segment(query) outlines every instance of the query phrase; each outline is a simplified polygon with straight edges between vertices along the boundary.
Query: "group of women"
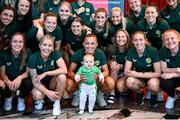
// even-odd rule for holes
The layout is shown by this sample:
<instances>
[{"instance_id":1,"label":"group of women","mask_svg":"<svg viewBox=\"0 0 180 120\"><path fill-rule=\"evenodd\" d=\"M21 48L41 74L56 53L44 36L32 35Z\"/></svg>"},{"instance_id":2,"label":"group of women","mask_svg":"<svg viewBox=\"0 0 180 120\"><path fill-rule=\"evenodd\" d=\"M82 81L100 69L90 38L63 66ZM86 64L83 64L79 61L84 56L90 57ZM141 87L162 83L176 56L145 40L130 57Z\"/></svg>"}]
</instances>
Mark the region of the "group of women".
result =
<instances>
[{"instance_id":1,"label":"group of women","mask_svg":"<svg viewBox=\"0 0 180 120\"><path fill-rule=\"evenodd\" d=\"M84 54L90 54L94 56L95 61L95 65L99 67L104 75L105 79L103 84L97 81L98 89L96 103L102 107L107 105L104 94L110 94L107 101L109 103L114 103L115 95L115 89L122 94L129 89L137 93L136 103L142 106L144 93L142 89L147 86L151 93L149 105L154 107L157 106L157 95L163 90L169 95L165 107L169 109L174 108L175 94L175 88L179 86L180 70L180 48L179 50L180 37L179 33L180 29L180 3L176 0L167 0L167 5L160 13L155 4L150 4L146 6L141 5L141 0L128 0L130 9L126 17L123 15L122 10L118 7L112 8L109 18L107 12L104 8L99 8L95 11L94 7L89 3L84 0L77 0L77 2L71 4L60 0L49 0L45 1L41 0L16 0L14 4L5 2L5 0L0 3L0 74L0 87L1 99L5 97L4 108L5 111L10 111L12 108L12 94L19 90L17 109L19 111L24 111L26 107L25 104L25 97L31 92L34 100L36 110L43 109L43 99L47 96L50 100L54 102L52 113L54 115L59 115L61 112L60 102L65 91L73 95L72 105L78 106L78 84L73 80L77 70L81 65ZM93 76L97 79L97 75Z\"/></svg>"}]
</instances>

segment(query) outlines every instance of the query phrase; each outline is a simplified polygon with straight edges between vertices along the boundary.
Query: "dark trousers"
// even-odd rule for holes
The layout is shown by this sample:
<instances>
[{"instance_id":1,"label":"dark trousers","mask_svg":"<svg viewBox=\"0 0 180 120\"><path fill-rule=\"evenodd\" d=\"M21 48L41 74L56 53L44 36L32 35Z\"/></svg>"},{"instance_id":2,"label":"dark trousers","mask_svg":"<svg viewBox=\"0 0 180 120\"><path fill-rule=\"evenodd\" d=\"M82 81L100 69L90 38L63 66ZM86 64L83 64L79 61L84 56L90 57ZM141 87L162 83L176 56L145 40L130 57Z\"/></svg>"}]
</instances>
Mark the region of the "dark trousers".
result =
<instances>
[{"instance_id":1,"label":"dark trousers","mask_svg":"<svg viewBox=\"0 0 180 120\"><path fill-rule=\"evenodd\" d=\"M175 96L175 88L179 86L180 86L180 78L173 78L171 79L166 79L168 80L162 79L160 81L160 85L161 89L167 93L170 97L174 98Z\"/></svg>"},{"instance_id":2,"label":"dark trousers","mask_svg":"<svg viewBox=\"0 0 180 120\"><path fill-rule=\"evenodd\" d=\"M20 86L18 90L20 90L20 92L19 97L24 98L29 95L29 94L31 91L33 87L32 80L29 78L25 78L27 79L23 79ZM4 90L4 97L7 98L11 97L12 96L12 92L7 85Z\"/></svg>"}]
</instances>

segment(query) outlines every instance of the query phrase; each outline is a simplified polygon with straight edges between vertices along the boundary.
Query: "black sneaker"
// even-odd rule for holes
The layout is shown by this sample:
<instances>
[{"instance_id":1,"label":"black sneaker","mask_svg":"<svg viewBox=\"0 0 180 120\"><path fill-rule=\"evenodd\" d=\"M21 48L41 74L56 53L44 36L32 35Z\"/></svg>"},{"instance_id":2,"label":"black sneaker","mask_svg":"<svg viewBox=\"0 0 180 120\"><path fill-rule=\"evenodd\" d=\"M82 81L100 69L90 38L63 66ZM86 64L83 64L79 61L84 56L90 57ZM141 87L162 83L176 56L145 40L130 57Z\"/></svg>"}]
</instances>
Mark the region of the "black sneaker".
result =
<instances>
[{"instance_id":1,"label":"black sneaker","mask_svg":"<svg viewBox=\"0 0 180 120\"><path fill-rule=\"evenodd\" d=\"M144 103L143 99L144 95L143 93L137 93L137 97L135 103L138 105L143 105Z\"/></svg>"},{"instance_id":2,"label":"black sneaker","mask_svg":"<svg viewBox=\"0 0 180 120\"><path fill-rule=\"evenodd\" d=\"M157 107L158 106L157 95L151 94L151 98L148 103L148 106L151 107Z\"/></svg>"}]
</instances>

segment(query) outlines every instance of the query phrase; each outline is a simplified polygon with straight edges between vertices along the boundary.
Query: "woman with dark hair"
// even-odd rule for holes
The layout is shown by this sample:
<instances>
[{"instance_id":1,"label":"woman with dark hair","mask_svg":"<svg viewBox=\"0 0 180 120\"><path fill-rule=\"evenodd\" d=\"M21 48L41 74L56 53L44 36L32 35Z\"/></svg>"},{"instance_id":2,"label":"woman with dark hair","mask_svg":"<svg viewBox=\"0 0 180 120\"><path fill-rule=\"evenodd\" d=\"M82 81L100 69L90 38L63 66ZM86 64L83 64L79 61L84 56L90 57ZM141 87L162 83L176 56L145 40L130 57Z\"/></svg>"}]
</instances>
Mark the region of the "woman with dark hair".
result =
<instances>
[{"instance_id":1,"label":"woman with dark hair","mask_svg":"<svg viewBox=\"0 0 180 120\"><path fill-rule=\"evenodd\" d=\"M115 83L115 87L111 92L109 97L108 98L107 102L113 104L115 101L115 91L117 88L117 91L121 93L122 96L127 90L126 83L126 78L124 74L124 70L125 60L127 53L128 49L132 46L131 45L130 37L127 31L123 29L118 29L115 34L115 44L113 46L111 51L108 55L109 62L108 63L110 72L110 76L114 79Z\"/></svg>"},{"instance_id":2,"label":"woman with dark hair","mask_svg":"<svg viewBox=\"0 0 180 120\"><path fill-rule=\"evenodd\" d=\"M27 32L28 28L29 30L32 25L32 0L17 0L16 4L17 14L16 19L14 25L15 23L16 31L24 33Z\"/></svg>"},{"instance_id":3,"label":"woman with dark hair","mask_svg":"<svg viewBox=\"0 0 180 120\"><path fill-rule=\"evenodd\" d=\"M15 31L15 27L13 25L13 21L15 17L15 13L14 9L10 6L7 6L3 8L0 10L0 50L1 50L8 46L9 44L9 40L11 36Z\"/></svg>"},{"instance_id":4,"label":"woman with dark hair","mask_svg":"<svg viewBox=\"0 0 180 120\"><path fill-rule=\"evenodd\" d=\"M143 5L141 4L141 0L128 0L129 6L129 10L127 16L129 18L137 25L137 24L140 20L144 18L145 13L145 9L146 9L145 5Z\"/></svg>"},{"instance_id":5,"label":"woman with dark hair","mask_svg":"<svg viewBox=\"0 0 180 120\"><path fill-rule=\"evenodd\" d=\"M160 49L162 45L162 43L161 36L164 31L170 29L170 27L168 23L160 17L159 11L156 5L152 4L151 4L147 6L145 12L145 18L138 22L137 27L138 30L143 31L146 35L148 39L152 46L158 49Z\"/></svg>"},{"instance_id":6,"label":"woman with dark hair","mask_svg":"<svg viewBox=\"0 0 180 120\"><path fill-rule=\"evenodd\" d=\"M151 98L148 105L151 107L155 107L158 105L157 98L157 94L158 94L160 90L159 83L160 82L159 78L161 73L160 64L159 54L158 50L150 46L146 45L147 43L147 39L143 31L136 31L132 37L132 42L134 46L133 48L129 49L126 59L124 71L127 78L126 80L126 84L128 88L136 92L137 94L136 104L141 105L144 103L143 100L144 92L143 94L142 88L148 86L149 91L152 91Z\"/></svg>"},{"instance_id":7,"label":"woman with dark hair","mask_svg":"<svg viewBox=\"0 0 180 120\"><path fill-rule=\"evenodd\" d=\"M160 14L161 12L161 17L166 20L169 24L171 28L177 30L179 33L180 31L180 21L179 23L180 19L180 2L177 1L179 0L166 0L167 4L161 11Z\"/></svg>"},{"instance_id":8,"label":"woman with dark hair","mask_svg":"<svg viewBox=\"0 0 180 120\"><path fill-rule=\"evenodd\" d=\"M4 81L6 85L4 91L4 95L5 99L4 108L5 111L10 111L12 108L12 93L18 91L16 90L20 90L20 94L18 95L18 99L17 110L20 111L24 111L25 109L25 98L30 92L33 86L32 83L31 79L29 77L29 73L27 68L26 67L26 62L30 53L26 48L25 50L25 41L24 36L22 33L16 32L18 33L13 34L10 43L10 48L6 50L1 53L1 57L0 61L1 69L2 80Z\"/></svg>"}]
</instances>

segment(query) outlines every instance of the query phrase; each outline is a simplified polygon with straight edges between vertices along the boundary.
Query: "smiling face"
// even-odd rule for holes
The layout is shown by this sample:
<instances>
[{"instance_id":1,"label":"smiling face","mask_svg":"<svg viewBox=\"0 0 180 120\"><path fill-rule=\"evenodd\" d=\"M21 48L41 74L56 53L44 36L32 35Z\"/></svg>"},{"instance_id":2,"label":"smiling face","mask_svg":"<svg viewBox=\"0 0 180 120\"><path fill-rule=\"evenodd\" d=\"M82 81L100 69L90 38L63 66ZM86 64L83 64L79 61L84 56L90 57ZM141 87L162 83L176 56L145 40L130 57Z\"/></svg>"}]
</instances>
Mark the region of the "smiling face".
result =
<instances>
[{"instance_id":1,"label":"smiling face","mask_svg":"<svg viewBox=\"0 0 180 120\"><path fill-rule=\"evenodd\" d=\"M18 7L18 13L21 15L25 15L29 12L30 6L30 2L27 0L19 0Z\"/></svg>"},{"instance_id":2,"label":"smiling face","mask_svg":"<svg viewBox=\"0 0 180 120\"><path fill-rule=\"evenodd\" d=\"M9 25L8 24L12 23L14 16L14 11L13 10L5 9L1 12L0 17L1 22L5 25Z\"/></svg>"},{"instance_id":3,"label":"smiling face","mask_svg":"<svg viewBox=\"0 0 180 120\"><path fill-rule=\"evenodd\" d=\"M80 36L83 28L83 26L80 22L74 21L73 21L71 25L71 29L74 35L79 36Z\"/></svg>"},{"instance_id":4,"label":"smiling face","mask_svg":"<svg viewBox=\"0 0 180 120\"><path fill-rule=\"evenodd\" d=\"M62 4L60 8L59 9L59 13L60 19L65 20L67 20L69 17L71 13L70 6L66 5L67 4Z\"/></svg>"},{"instance_id":5,"label":"smiling face","mask_svg":"<svg viewBox=\"0 0 180 120\"><path fill-rule=\"evenodd\" d=\"M118 46L126 46L127 42L127 38L128 39L126 35L123 31L118 31L120 32L117 32L116 38L116 42Z\"/></svg>"},{"instance_id":6,"label":"smiling face","mask_svg":"<svg viewBox=\"0 0 180 120\"><path fill-rule=\"evenodd\" d=\"M94 66L94 57L91 55L85 55L83 58L83 64L85 68L90 69Z\"/></svg>"},{"instance_id":7,"label":"smiling face","mask_svg":"<svg viewBox=\"0 0 180 120\"><path fill-rule=\"evenodd\" d=\"M121 11L120 11L115 10L111 12L111 21L112 21L114 25L119 25L117 24L121 23L122 19L122 16Z\"/></svg>"},{"instance_id":8,"label":"smiling face","mask_svg":"<svg viewBox=\"0 0 180 120\"><path fill-rule=\"evenodd\" d=\"M42 41L39 45L40 50L41 52L41 56L44 58L48 58L51 53L54 49L54 43L51 37L47 36L44 36L42 39Z\"/></svg>"},{"instance_id":9,"label":"smiling face","mask_svg":"<svg viewBox=\"0 0 180 120\"><path fill-rule=\"evenodd\" d=\"M17 34L13 35L10 43L12 52L15 53L20 53L23 48L24 44L24 37L20 34Z\"/></svg>"},{"instance_id":10,"label":"smiling face","mask_svg":"<svg viewBox=\"0 0 180 120\"><path fill-rule=\"evenodd\" d=\"M96 49L98 45L97 40L97 38L93 36L89 36L87 37L86 37L83 43L83 44L85 51L86 54L90 54L93 55L95 51L95 49Z\"/></svg>"},{"instance_id":11,"label":"smiling face","mask_svg":"<svg viewBox=\"0 0 180 120\"><path fill-rule=\"evenodd\" d=\"M150 6L146 8L145 13L145 17L148 23L155 23L158 16L158 12L155 7Z\"/></svg>"},{"instance_id":12,"label":"smiling face","mask_svg":"<svg viewBox=\"0 0 180 120\"><path fill-rule=\"evenodd\" d=\"M54 16L47 16L45 19L44 23L45 29L46 31L50 33L54 31L57 25L57 18Z\"/></svg>"},{"instance_id":13,"label":"smiling face","mask_svg":"<svg viewBox=\"0 0 180 120\"><path fill-rule=\"evenodd\" d=\"M169 32L165 32L163 35L163 40L164 44L166 47L167 48L171 50L175 49L175 48L179 47L180 39L180 38L177 33L176 33L173 31L167 31Z\"/></svg>"},{"instance_id":14,"label":"smiling face","mask_svg":"<svg viewBox=\"0 0 180 120\"><path fill-rule=\"evenodd\" d=\"M140 51L144 50L146 44L146 40L144 34L142 33L136 33L133 37L132 41L134 46L135 46L136 50L139 51Z\"/></svg>"},{"instance_id":15,"label":"smiling face","mask_svg":"<svg viewBox=\"0 0 180 120\"><path fill-rule=\"evenodd\" d=\"M96 25L100 27L104 27L105 23L107 19L106 17L106 13L104 12L97 12L95 17Z\"/></svg>"},{"instance_id":16,"label":"smiling face","mask_svg":"<svg viewBox=\"0 0 180 120\"><path fill-rule=\"evenodd\" d=\"M171 7L171 6L175 6L177 4L177 0L166 0L167 4Z\"/></svg>"},{"instance_id":17,"label":"smiling face","mask_svg":"<svg viewBox=\"0 0 180 120\"><path fill-rule=\"evenodd\" d=\"M129 6L132 11L138 11L140 9L141 5L141 0L128 0Z\"/></svg>"}]
</instances>

